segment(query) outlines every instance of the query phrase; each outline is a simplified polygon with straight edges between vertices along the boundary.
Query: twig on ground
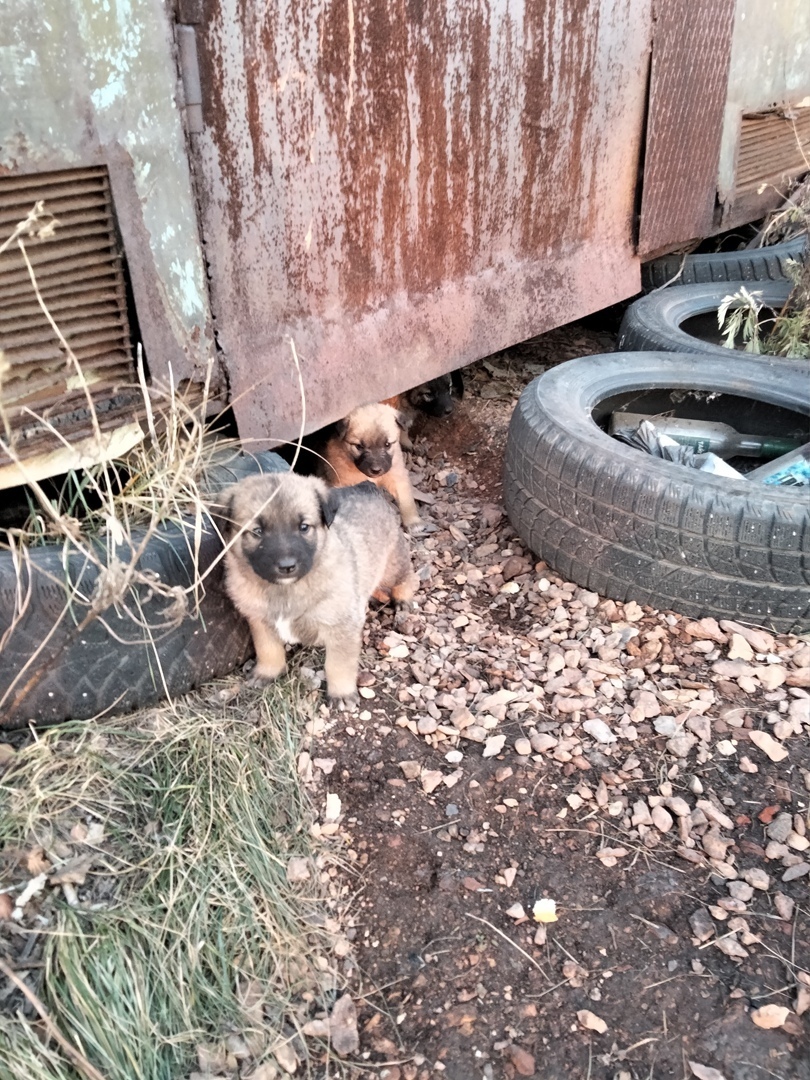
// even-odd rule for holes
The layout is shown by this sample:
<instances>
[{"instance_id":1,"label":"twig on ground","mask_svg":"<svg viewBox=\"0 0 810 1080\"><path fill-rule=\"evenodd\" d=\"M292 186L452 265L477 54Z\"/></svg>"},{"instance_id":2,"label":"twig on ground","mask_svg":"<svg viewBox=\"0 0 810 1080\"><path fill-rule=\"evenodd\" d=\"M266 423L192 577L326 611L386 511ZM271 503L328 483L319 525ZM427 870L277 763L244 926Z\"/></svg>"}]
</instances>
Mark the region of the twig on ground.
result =
<instances>
[{"instance_id":1,"label":"twig on ground","mask_svg":"<svg viewBox=\"0 0 810 1080\"><path fill-rule=\"evenodd\" d=\"M45 1025L48 1035L57 1042L79 1071L83 1073L89 1080L106 1080L103 1076L69 1040L60 1032L52 1020L41 1000L13 970L0 957L0 972L8 978L26 998L36 1011Z\"/></svg>"}]
</instances>

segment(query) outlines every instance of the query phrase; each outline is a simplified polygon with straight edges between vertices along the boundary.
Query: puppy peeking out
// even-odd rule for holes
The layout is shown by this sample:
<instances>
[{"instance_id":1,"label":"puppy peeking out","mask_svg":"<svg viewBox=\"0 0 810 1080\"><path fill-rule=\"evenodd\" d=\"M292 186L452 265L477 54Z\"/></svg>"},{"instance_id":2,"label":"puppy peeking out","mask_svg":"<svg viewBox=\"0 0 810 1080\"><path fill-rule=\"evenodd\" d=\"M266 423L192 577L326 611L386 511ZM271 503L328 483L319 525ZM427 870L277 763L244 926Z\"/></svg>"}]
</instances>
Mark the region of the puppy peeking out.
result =
<instances>
[{"instance_id":1,"label":"puppy peeking out","mask_svg":"<svg viewBox=\"0 0 810 1080\"><path fill-rule=\"evenodd\" d=\"M232 602L249 623L256 652L256 665L251 682L259 684L277 679L286 670L286 644L324 645L328 697L349 704L357 699L357 678L367 604L371 596L408 605L419 583L412 568L407 541L393 506L371 483L332 491L318 478L284 473L250 477L226 490L219 498L227 541L225 585Z\"/></svg>"},{"instance_id":2,"label":"puppy peeking out","mask_svg":"<svg viewBox=\"0 0 810 1080\"><path fill-rule=\"evenodd\" d=\"M414 449L409 434L418 412L434 417L442 418L453 412L455 399L462 400L464 392L464 385L461 371L457 370L448 374L440 376L384 401L387 404L399 411L403 418L402 430L400 436L401 445L407 450Z\"/></svg>"},{"instance_id":3,"label":"puppy peeking out","mask_svg":"<svg viewBox=\"0 0 810 1080\"><path fill-rule=\"evenodd\" d=\"M336 423L324 449L323 478L330 484L336 487L355 485L369 480L390 493L398 505L403 523L411 531L421 524L404 460L400 443L403 421L399 413L387 404L372 404L356 408L345 418Z\"/></svg>"}]
</instances>

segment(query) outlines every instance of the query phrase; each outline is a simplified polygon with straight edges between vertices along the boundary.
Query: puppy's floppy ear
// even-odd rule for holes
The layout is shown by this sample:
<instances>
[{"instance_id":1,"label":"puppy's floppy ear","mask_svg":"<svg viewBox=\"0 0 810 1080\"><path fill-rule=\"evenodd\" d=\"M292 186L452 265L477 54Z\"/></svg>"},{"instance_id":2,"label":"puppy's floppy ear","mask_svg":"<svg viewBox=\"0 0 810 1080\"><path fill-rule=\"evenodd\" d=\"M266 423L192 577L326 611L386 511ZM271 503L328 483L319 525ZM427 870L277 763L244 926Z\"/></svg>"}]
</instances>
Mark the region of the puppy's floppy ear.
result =
<instances>
[{"instance_id":1,"label":"puppy's floppy ear","mask_svg":"<svg viewBox=\"0 0 810 1080\"><path fill-rule=\"evenodd\" d=\"M335 422L334 428L336 436L341 439L345 438L349 428L349 423L348 418L344 418Z\"/></svg>"},{"instance_id":2,"label":"puppy's floppy ear","mask_svg":"<svg viewBox=\"0 0 810 1080\"><path fill-rule=\"evenodd\" d=\"M329 489L325 492L318 492L318 499L320 508L322 524L328 528L332 523L336 515L339 506L340 496L338 493L340 489Z\"/></svg>"},{"instance_id":3,"label":"puppy's floppy ear","mask_svg":"<svg viewBox=\"0 0 810 1080\"><path fill-rule=\"evenodd\" d=\"M463 400L464 390L464 383L461 369L458 369L451 372L451 376L452 389L456 394L459 400Z\"/></svg>"},{"instance_id":4,"label":"puppy's floppy ear","mask_svg":"<svg viewBox=\"0 0 810 1080\"><path fill-rule=\"evenodd\" d=\"M403 431L407 431L408 427L408 422L406 418L402 412L398 410L395 410L395 418L397 426Z\"/></svg>"}]
</instances>

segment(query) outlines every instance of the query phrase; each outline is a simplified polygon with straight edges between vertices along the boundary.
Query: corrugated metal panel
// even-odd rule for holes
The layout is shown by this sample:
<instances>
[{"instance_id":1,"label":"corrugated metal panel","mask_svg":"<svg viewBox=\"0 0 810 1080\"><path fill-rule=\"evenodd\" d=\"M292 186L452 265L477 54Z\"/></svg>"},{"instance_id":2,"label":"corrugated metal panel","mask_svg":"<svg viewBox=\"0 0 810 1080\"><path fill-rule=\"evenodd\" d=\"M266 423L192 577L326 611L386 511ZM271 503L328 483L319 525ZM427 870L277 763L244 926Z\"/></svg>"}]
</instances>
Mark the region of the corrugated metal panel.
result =
<instances>
[{"instance_id":1,"label":"corrugated metal panel","mask_svg":"<svg viewBox=\"0 0 810 1080\"><path fill-rule=\"evenodd\" d=\"M717 176L731 48L735 0L656 0L647 132L638 252L644 255L711 233L714 221Z\"/></svg>"},{"instance_id":2,"label":"corrugated metal panel","mask_svg":"<svg viewBox=\"0 0 810 1080\"><path fill-rule=\"evenodd\" d=\"M810 158L810 107L781 111L770 111L746 115L742 119L735 177L734 201L756 192L764 184L782 185L787 181L807 171Z\"/></svg>"},{"instance_id":3,"label":"corrugated metal panel","mask_svg":"<svg viewBox=\"0 0 810 1080\"><path fill-rule=\"evenodd\" d=\"M206 0L196 30L205 129L193 137L216 332L224 353L241 434L257 439L293 436L301 419L298 380L287 338L294 338L302 364L309 428L344 414L360 400L378 399L637 292L640 277L631 232L646 88L651 0L301 0Z\"/></svg>"},{"instance_id":4,"label":"corrugated metal panel","mask_svg":"<svg viewBox=\"0 0 810 1080\"><path fill-rule=\"evenodd\" d=\"M90 390L102 431L109 430L131 418L138 396L126 307L125 283L115 230L106 168L100 167L13 177L0 177L0 236L7 237L39 200L58 223L52 236L44 239L22 238L42 299L74 354ZM11 445L13 456L0 451L0 465L56 449L61 443L51 428L70 444L94 433L87 398L75 367L42 310L20 249L14 244L0 256L0 400L5 442Z\"/></svg>"}]
</instances>

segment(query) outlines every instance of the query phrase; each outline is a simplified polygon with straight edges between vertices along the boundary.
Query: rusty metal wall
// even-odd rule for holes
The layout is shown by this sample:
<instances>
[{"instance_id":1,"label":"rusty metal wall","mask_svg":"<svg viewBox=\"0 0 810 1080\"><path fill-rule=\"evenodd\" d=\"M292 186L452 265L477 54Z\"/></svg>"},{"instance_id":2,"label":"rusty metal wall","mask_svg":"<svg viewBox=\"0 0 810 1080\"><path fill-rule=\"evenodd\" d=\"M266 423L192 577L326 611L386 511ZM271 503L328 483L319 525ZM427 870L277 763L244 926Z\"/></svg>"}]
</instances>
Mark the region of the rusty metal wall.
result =
<instances>
[{"instance_id":1,"label":"rusty metal wall","mask_svg":"<svg viewBox=\"0 0 810 1080\"><path fill-rule=\"evenodd\" d=\"M737 0L734 22L728 86L724 112L717 195L722 208L722 227L728 228L755 217L779 201L775 186L779 181L779 169L796 158L797 140L807 131L801 124L779 145L767 146L772 125L765 125L760 142L760 176L769 186L759 193L751 180L752 132L746 132L748 162L740 162L741 134L744 116L776 107L786 109L791 118L798 118L797 109L810 107L810 3L806 0ZM737 174L740 164L748 165L749 193L740 190Z\"/></svg>"},{"instance_id":2,"label":"rusty metal wall","mask_svg":"<svg viewBox=\"0 0 810 1080\"><path fill-rule=\"evenodd\" d=\"M0 176L104 165L108 168L115 211L127 258L142 339L151 371L166 379L170 364L175 380L203 378L214 348L205 272L181 112L172 20L164 0L16 0L5 0L0 12Z\"/></svg>"},{"instance_id":3,"label":"rusty metal wall","mask_svg":"<svg viewBox=\"0 0 810 1080\"><path fill-rule=\"evenodd\" d=\"M650 0L267 0L184 0L180 17L194 24L202 89L202 131L192 137L216 332L225 356L240 433L256 440L290 438L302 422L298 380L287 337L293 337L301 360L309 430L363 402L377 399L637 292L639 271L632 245L632 217L645 104L650 33Z\"/></svg>"},{"instance_id":4,"label":"rusty metal wall","mask_svg":"<svg viewBox=\"0 0 810 1080\"><path fill-rule=\"evenodd\" d=\"M654 26L642 203L639 236L639 253L649 255L679 243L710 234L715 221L716 188L736 0L653 0Z\"/></svg>"}]
</instances>

